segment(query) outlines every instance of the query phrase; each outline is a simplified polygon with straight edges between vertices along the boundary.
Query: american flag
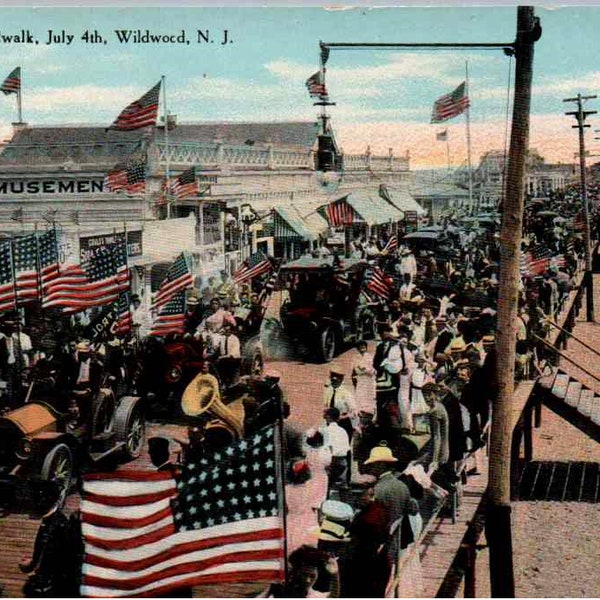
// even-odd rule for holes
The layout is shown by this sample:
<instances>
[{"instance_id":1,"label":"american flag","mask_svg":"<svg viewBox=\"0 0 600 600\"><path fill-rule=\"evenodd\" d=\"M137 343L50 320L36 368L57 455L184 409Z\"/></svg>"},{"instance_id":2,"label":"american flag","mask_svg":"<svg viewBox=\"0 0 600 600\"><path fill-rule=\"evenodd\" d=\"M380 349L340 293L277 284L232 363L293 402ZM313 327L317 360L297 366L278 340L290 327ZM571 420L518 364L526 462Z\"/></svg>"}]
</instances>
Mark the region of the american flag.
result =
<instances>
[{"instance_id":1,"label":"american flag","mask_svg":"<svg viewBox=\"0 0 600 600\"><path fill-rule=\"evenodd\" d=\"M16 292L19 303L30 301L35 301L38 297L38 282L39 278L38 267L38 241L36 233L18 238L13 241L13 251L14 269L16 281Z\"/></svg>"},{"instance_id":2,"label":"american flag","mask_svg":"<svg viewBox=\"0 0 600 600\"><path fill-rule=\"evenodd\" d=\"M175 293L193 286L194 279L191 273L187 257L183 251L171 265L168 270L163 281L161 283L153 302L153 308L156 309L168 303Z\"/></svg>"},{"instance_id":3,"label":"american flag","mask_svg":"<svg viewBox=\"0 0 600 600\"><path fill-rule=\"evenodd\" d=\"M144 194L146 190L146 158L130 158L127 162L117 164L106 176L104 180L104 186L108 191L115 192L119 192L123 191L128 195Z\"/></svg>"},{"instance_id":4,"label":"american flag","mask_svg":"<svg viewBox=\"0 0 600 600\"><path fill-rule=\"evenodd\" d=\"M364 286L367 290L371 291L380 297L387 300L391 292L393 285L391 278L384 273L378 266L365 270L364 281Z\"/></svg>"},{"instance_id":5,"label":"american flag","mask_svg":"<svg viewBox=\"0 0 600 600\"><path fill-rule=\"evenodd\" d=\"M158 110L161 82L159 81L156 85L140 98L127 106L119 115L109 128L110 129L125 131L133 130L156 124Z\"/></svg>"},{"instance_id":6,"label":"american flag","mask_svg":"<svg viewBox=\"0 0 600 600\"><path fill-rule=\"evenodd\" d=\"M397 250L398 246L398 240L397 236L393 235L391 235L381 252L383 254L389 254Z\"/></svg>"},{"instance_id":7,"label":"american flag","mask_svg":"<svg viewBox=\"0 0 600 600\"><path fill-rule=\"evenodd\" d=\"M185 333L185 289L174 294L169 301L160 310L154 321L152 328L148 335L155 336L165 336L169 334L181 334Z\"/></svg>"},{"instance_id":8,"label":"american flag","mask_svg":"<svg viewBox=\"0 0 600 600\"><path fill-rule=\"evenodd\" d=\"M268 273L273 269L273 265L266 255L259 251L250 256L247 260L243 262L233 275L233 280L235 284L240 284L246 281L254 278L264 273Z\"/></svg>"},{"instance_id":9,"label":"american flag","mask_svg":"<svg viewBox=\"0 0 600 600\"><path fill-rule=\"evenodd\" d=\"M321 71L317 71L306 80L305 84L309 92L310 97L319 97L319 98L327 96L327 92L322 72Z\"/></svg>"},{"instance_id":10,"label":"american flag","mask_svg":"<svg viewBox=\"0 0 600 600\"><path fill-rule=\"evenodd\" d=\"M130 307L131 301L129 289L122 291L120 291L118 301L115 303L117 312L117 316L115 330L115 334L123 336L131 333L133 321Z\"/></svg>"},{"instance_id":11,"label":"american flag","mask_svg":"<svg viewBox=\"0 0 600 600\"><path fill-rule=\"evenodd\" d=\"M21 67L16 67L6 78L0 86L0 90L6 95L13 93L19 93L21 86Z\"/></svg>"},{"instance_id":12,"label":"american flag","mask_svg":"<svg viewBox=\"0 0 600 600\"><path fill-rule=\"evenodd\" d=\"M0 312L4 312L16 308L15 297L15 284L13 276L12 242L8 241L0 244Z\"/></svg>"},{"instance_id":13,"label":"american flag","mask_svg":"<svg viewBox=\"0 0 600 600\"><path fill-rule=\"evenodd\" d=\"M42 298L45 295L47 288L54 279L59 276L57 229L51 229L39 236L38 242L40 277L42 288Z\"/></svg>"},{"instance_id":14,"label":"american flag","mask_svg":"<svg viewBox=\"0 0 600 600\"><path fill-rule=\"evenodd\" d=\"M167 192L179 199L194 197L198 194L198 183L196 178L195 167L191 167L179 175L178 177L171 181Z\"/></svg>"},{"instance_id":15,"label":"american flag","mask_svg":"<svg viewBox=\"0 0 600 600\"><path fill-rule=\"evenodd\" d=\"M566 260L564 254L559 254L550 258L550 268L557 268L562 269L566 267Z\"/></svg>"},{"instance_id":16,"label":"american flag","mask_svg":"<svg viewBox=\"0 0 600 600\"><path fill-rule=\"evenodd\" d=\"M180 480L176 482L169 472L124 470L106 474L89 474L84 477L81 511L83 541L85 546L81 594L88 597L114 597L167 596L176 589L208 584L281 581L284 577L283 518L280 509L280 478L277 473L276 435L274 427L270 426L221 450L211 453L184 466Z\"/></svg>"},{"instance_id":17,"label":"american flag","mask_svg":"<svg viewBox=\"0 0 600 600\"><path fill-rule=\"evenodd\" d=\"M552 255L550 249L544 244L536 244L529 252L522 253L520 261L520 270L522 276L531 276L531 277L540 275L547 271L550 266L550 262Z\"/></svg>"},{"instance_id":18,"label":"american flag","mask_svg":"<svg viewBox=\"0 0 600 600\"><path fill-rule=\"evenodd\" d=\"M114 245L98 247L89 259L80 264L72 265L67 267L55 277L47 287L42 304L43 308L54 307L62 307L64 312L74 313L89 308L108 304L118 301L119 292L128 289L129 283L129 277L126 260L126 247L124 243Z\"/></svg>"},{"instance_id":19,"label":"american flag","mask_svg":"<svg viewBox=\"0 0 600 600\"><path fill-rule=\"evenodd\" d=\"M466 82L463 82L452 92L437 99L434 104L431 119L431 123L439 123L444 122L465 112L470 106L469 98L466 94Z\"/></svg>"},{"instance_id":20,"label":"american flag","mask_svg":"<svg viewBox=\"0 0 600 600\"><path fill-rule=\"evenodd\" d=\"M354 222L355 212L345 199L341 199L320 207L317 209L322 216L326 219L330 227L339 227L347 225L352 225Z\"/></svg>"},{"instance_id":21,"label":"american flag","mask_svg":"<svg viewBox=\"0 0 600 600\"><path fill-rule=\"evenodd\" d=\"M265 282L262 288L259 293L259 301L261 306L265 307L268 300L275 288L277 282L278 276L278 271L273 271Z\"/></svg>"}]
</instances>

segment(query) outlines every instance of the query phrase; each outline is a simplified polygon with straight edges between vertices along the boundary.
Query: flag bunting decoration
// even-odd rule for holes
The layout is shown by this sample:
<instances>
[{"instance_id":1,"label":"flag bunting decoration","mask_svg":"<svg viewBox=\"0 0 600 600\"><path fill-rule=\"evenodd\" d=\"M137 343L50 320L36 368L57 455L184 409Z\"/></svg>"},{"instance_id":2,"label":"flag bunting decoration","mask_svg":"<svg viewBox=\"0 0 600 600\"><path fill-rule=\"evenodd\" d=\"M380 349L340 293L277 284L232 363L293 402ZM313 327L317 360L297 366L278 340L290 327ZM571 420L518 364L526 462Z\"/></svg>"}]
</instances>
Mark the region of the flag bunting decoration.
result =
<instances>
[{"instance_id":1,"label":"flag bunting decoration","mask_svg":"<svg viewBox=\"0 0 600 600\"><path fill-rule=\"evenodd\" d=\"M168 303L175 293L193 286L193 279L186 255L182 252L170 266L163 280L160 285L153 302L153 308L156 309Z\"/></svg>"},{"instance_id":2,"label":"flag bunting decoration","mask_svg":"<svg viewBox=\"0 0 600 600\"><path fill-rule=\"evenodd\" d=\"M317 210L327 221L330 227L340 227L348 225L352 225L355 221L355 212L345 199L341 199L320 207Z\"/></svg>"},{"instance_id":3,"label":"flag bunting decoration","mask_svg":"<svg viewBox=\"0 0 600 600\"><path fill-rule=\"evenodd\" d=\"M431 119L431 123L442 123L463 113L469 108L470 104L468 96L466 94L466 82L463 82L452 92L441 97L435 101L433 108Z\"/></svg>"},{"instance_id":4,"label":"flag bunting decoration","mask_svg":"<svg viewBox=\"0 0 600 600\"><path fill-rule=\"evenodd\" d=\"M21 67L16 67L6 78L0 86L0 91L6 95L14 93L19 93L21 88Z\"/></svg>"},{"instance_id":5,"label":"flag bunting decoration","mask_svg":"<svg viewBox=\"0 0 600 600\"><path fill-rule=\"evenodd\" d=\"M141 158L132 158L126 162L117 164L106 176L104 180L104 187L111 192L119 192L124 191L127 195L131 196L139 194L144 194L146 190L146 160L144 156Z\"/></svg>"},{"instance_id":6,"label":"flag bunting decoration","mask_svg":"<svg viewBox=\"0 0 600 600\"><path fill-rule=\"evenodd\" d=\"M182 199L197 196L198 192L198 183L196 178L195 167L191 167L182 173L176 178L170 181L170 185L168 187L168 192L170 194L178 199Z\"/></svg>"},{"instance_id":7,"label":"flag bunting decoration","mask_svg":"<svg viewBox=\"0 0 600 600\"><path fill-rule=\"evenodd\" d=\"M376 266L365 271L364 282L364 287L378 296L387 300L391 292L393 285L393 281L380 269L382 268Z\"/></svg>"},{"instance_id":8,"label":"flag bunting decoration","mask_svg":"<svg viewBox=\"0 0 600 600\"><path fill-rule=\"evenodd\" d=\"M448 137L448 133L447 130L443 130L445 131L439 132L436 135L436 141L447 141Z\"/></svg>"},{"instance_id":9,"label":"flag bunting decoration","mask_svg":"<svg viewBox=\"0 0 600 600\"><path fill-rule=\"evenodd\" d=\"M387 255L392 253L397 250L398 246L398 240L397 236L394 235L390 236L390 237L381 251L381 254Z\"/></svg>"},{"instance_id":10,"label":"flag bunting decoration","mask_svg":"<svg viewBox=\"0 0 600 600\"><path fill-rule=\"evenodd\" d=\"M266 255L259 251L250 256L247 260L243 262L233 275L233 280L235 284L240 284L246 281L273 270L273 265Z\"/></svg>"},{"instance_id":11,"label":"flag bunting decoration","mask_svg":"<svg viewBox=\"0 0 600 600\"><path fill-rule=\"evenodd\" d=\"M81 512L84 558L81 594L87 597L112 597L169 596L173 590L206 584L283 581L284 576L283 517L280 513L281 483L278 479L275 428L270 426L249 437L183 466L181 477L177 483L170 472L125 470L105 474L91 473L84 476Z\"/></svg>"},{"instance_id":12,"label":"flag bunting decoration","mask_svg":"<svg viewBox=\"0 0 600 600\"><path fill-rule=\"evenodd\" d=\"M127 131L139 129L148 126L156 124L159 104L159 98L161 85L161 80L145 94L137 100L128 105L118 116L109 129Z\"/></svg>"},{"instance_id":13,"label":"flag bunting decoration","mask_svg":"<svg viewBox=\"0 0 600 600\"><path fill-rule=\"evenodd\" d=\"M328 95L327 92L322 72L321 71L317 71L306 80L305 84L308 90L309 94L311 98L318 97L320 98Z\"/></svg>"},{"instance_id":14,"label":"flag bunting decoration","mask_svg":"<svg viewBox=\"0 0 600 600\"><path fill-rule=\"evenodd\" d=\"M89 259L80 264L70 265L57 275L47 287L42 303L43 308L54 307L62 307L64 312L73 313L97 306L101 306L116 302L119 296L119 292L129 288L129 277L126 258L126 247L125 242L108 246L102 246L96 249Z\"/></svg>"},{"instance_id":15,"label":"flag bunting decoration","mask_svg":"<svg viewBox=\"0 0 600 600\"><path fill-rule=\"evenodd\" d=\"M181 334L185 333L185 289L175 293L167 303L160 310L154 321L149 335L159 337L171 334Z\"/></svg>"}]
</instances>

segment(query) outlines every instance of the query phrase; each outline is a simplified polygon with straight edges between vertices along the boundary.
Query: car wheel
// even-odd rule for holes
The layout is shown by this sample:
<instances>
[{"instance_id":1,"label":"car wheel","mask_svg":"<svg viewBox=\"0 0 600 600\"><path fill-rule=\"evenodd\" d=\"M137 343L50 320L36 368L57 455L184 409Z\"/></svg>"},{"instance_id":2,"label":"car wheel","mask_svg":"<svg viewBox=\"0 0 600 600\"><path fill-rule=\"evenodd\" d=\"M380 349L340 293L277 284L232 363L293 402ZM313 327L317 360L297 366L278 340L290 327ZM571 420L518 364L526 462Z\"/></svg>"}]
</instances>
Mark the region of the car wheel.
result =
<instances>
[{"instance_id":1,"label":"car wheel","mask_svg":"<svg viewBox=\"0 0 600 600\"><path fill-rule=\"evenodd\" d=\"M73 456L70 448L66 443L61 443L52 448L44 460L41 471L41 478L46 481L52 481L68 491L73 477Z\"/></svg>"},{"instance_id":2,"label":"car wheel","mask_svg":"<svg viewBox=\"0 0 600 600\"><path fill-rule=\"evenodd\" d=\"M323 362L330 362L334 358L337 344L335 332L330 326L321 332L320 339L320 344L319 349L320 357Z\"/></svg>"},{"instance_id":3,"label":"car wheel","mask_svg":"<svg viewBox=\"0 0 600 600\"><path fill-rule=\"evenodd\" d=\"M117 442L123 442L123 452L127 460L132 460L139 457L143 448L145 441L145 419L140 405L139 398L128 396L122 399L117 409L115 417L115 428Z\"/></svg>"}]
</instances>

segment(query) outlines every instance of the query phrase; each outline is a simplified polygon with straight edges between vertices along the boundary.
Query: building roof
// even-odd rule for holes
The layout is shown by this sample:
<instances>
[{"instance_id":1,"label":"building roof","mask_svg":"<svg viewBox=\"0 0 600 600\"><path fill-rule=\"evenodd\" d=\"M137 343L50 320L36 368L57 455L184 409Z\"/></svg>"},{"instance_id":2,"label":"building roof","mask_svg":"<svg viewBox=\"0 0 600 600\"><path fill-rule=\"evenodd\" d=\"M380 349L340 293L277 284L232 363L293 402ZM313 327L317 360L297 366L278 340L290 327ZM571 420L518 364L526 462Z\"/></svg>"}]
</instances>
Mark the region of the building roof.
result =
<instances>
[{"instance_id":1,"label":"building roof","mask_svg":"<svg viewBox=\"0 0 600 600\"><path fill-rule=\"evenodd\" d=\"M315 213L309 218L302 217L298 210L293 206L279 206L274 209L275 237L296 237L308 240L315 240L321 234L327 230L328 224L322 217Z\"/></svg>"},{"instance_id":2,"label":"building roof","mask_svg":"<svg viewBox=\"0 0 600 600\"><path fill-rule=\"evenodd\" d=\"M315 122L221 122L189 124L182 123L169 132L169 140L176 142L192 141L213 143L217 141L227 144L236 145L272 145L276 147L301 149L308 150L312 148L319 132L319 123Z\"/></svg>"},{"instance_id":3,"label":"building roof","mask_svg":"<svg viewBox=\"0 0 600 600\"><path fill-rule=\"evenodd\" d=\"M345 201L356 211L363 221L370 225L376 225L394 221L402 220L404 216L403 212L395 208L382 198L379 195L377 191L365 190L358 190L351 193L345 197Z\"/></svg>"}]
</instances>

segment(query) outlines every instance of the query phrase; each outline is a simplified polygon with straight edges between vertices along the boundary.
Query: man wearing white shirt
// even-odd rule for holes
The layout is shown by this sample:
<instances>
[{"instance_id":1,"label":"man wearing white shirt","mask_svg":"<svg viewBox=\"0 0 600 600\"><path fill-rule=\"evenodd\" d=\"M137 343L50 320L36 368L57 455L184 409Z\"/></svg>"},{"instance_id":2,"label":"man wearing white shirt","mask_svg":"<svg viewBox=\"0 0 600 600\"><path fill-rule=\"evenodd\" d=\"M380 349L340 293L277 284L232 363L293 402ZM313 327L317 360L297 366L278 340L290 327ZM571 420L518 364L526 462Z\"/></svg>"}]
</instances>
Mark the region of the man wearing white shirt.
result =
<instances>
[{"instance_id":1,"label":"man wearing white shirt","mask_svg":"<svg viewBox=\"0 0 600 600\"><path fill-rule=\"evenodd\" d=\"M353 391L347 387L343 385L344 374L340 368L333 366L330 371L330 380L328 385L326 383L323 398L323 405L325 409L331 408L335 408L340 412L339 424L347 433L350 440L355 427L358 423L357 418L357 413Z\"/></svg>"},{"instance_id":2,"label":"man wearing white shirt","mask_svg":"<svg viewBox=\"0 0 600 600\"><path fill-rule=\"evenodd\" d=\"M415 281L417 273L417 266L416 259L413 253L406 247L402 252L402 257L400 261L399 270L403 278L406 275L410 275L411 282Z\"/></svg>"},{"instance_id":3,"label":"man wearing white shirt","mask_svg":"<svg viewBox=\"0 0 600 600\"><path fill-rule=\"evenodd\" d=\"M329 497L332 488L346 488L348 484L348 472L349 458L351 454L350 440L346 431L338 424L340 417L340 411L336 408L329 408L324 411L324 418L326 422L326 426L324 432L324 440L325 446L331 451L331 463L329 469L328 491L327 496Z\"/></svg>"},{"instance_id":4,"label":"man wearing white shirt","mask_svg":"<svg viewBox=\"0 0 600 600\"><path fill-rule=\"evenodd\" d=\"M233 333L233 329L231 325L226 325L218 342L218 370L223 386L227 387L233 385L238 381L241 364L241 346L239 338Z\"/></svg>"}]
</instances>

